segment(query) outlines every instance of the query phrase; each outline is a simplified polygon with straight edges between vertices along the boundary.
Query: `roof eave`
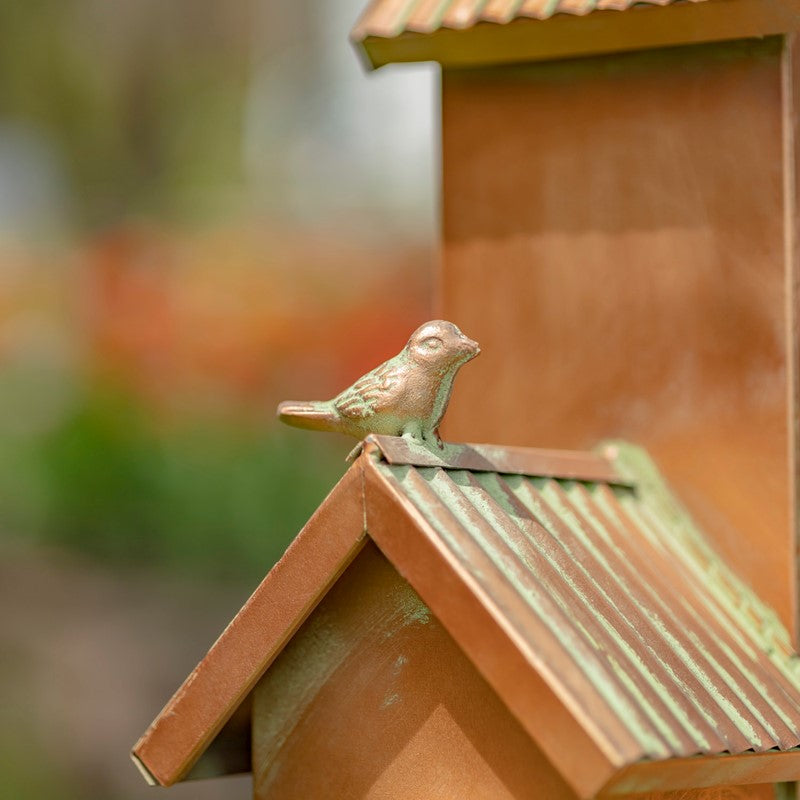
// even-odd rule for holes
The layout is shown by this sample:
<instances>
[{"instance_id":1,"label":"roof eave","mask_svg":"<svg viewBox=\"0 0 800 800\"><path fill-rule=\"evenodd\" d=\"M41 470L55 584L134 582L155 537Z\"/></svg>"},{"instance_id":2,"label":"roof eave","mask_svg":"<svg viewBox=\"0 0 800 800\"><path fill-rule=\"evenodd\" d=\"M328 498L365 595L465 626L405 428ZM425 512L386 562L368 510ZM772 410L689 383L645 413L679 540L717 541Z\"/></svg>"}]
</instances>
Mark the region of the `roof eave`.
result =
<instances>
[{"instance_id":1,"label":"roof eave","mask_svg":"<svg viewBox=\"0 0 800 800\"><path fill-rule=\"evenodd\" d=\"M441 28L431 33L404 32L392 37L377 36L359 32L351 40L367 68L376 69L387 64L432 61L446 68L459 68L561 59L689 44L761 37L800 31L800 0L767 3L762 0L709 0L701 3L687 2L664 6L638 5L624 11L595 11L584 16L560 14L545 20L521 18L505 24L482 22L463 30Z\"/></svg>"},{"instance_id":2,"label":"roof eave","mask_svg":"<svg viewBox=\"0 0 800 800\"><path fill-rule=\"evenodd\" d=\"M600 797L616 797L644 793L654 793L735 785L790 782L796 781L800 772L800 748L786 751L749 752L741 754L725 754L698 756L657 761L646 761L631 765L615 774L600 793Z\"/></svg>"},{"instance_id":3,"label":"roof eave","mask_svg":"<svg viewBox=\"0 0 800 800\"><path fill-rule=\"evenodd\" d=\"M339 482L199 664L184 682L133 748L132 757L148 782L168 786L202 772L193 769L275 658L366 543L361 467L355 464Z\"/></svg>"}]
</instances>

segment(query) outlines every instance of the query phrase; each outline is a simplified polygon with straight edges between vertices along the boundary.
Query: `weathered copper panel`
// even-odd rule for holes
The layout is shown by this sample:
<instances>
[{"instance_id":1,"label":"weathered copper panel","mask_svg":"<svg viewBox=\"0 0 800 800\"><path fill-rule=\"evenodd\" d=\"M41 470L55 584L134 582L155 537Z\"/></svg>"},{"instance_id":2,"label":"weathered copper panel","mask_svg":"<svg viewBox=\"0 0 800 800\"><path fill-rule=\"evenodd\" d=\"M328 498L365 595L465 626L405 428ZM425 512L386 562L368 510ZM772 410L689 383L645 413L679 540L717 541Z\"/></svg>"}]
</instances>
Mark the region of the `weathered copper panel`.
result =
<instances>
[{"instance_id":1,"label":"weathered copper panel","mask_svg":"<svg viewBox=\"0 0 800 800\"><path fill-rule=\"evenodd\" d=\"M788 780L800 777L800 664L776 615L721 560L667 490L644 452L622 444L607 444L596 462L583 453L585 464L604 464L615 481L583 481L463 467L459 459L477 457L469 445L443 451L453 464L389 463L386 453L413 462L413 453L382 437L365 442L365 451L137 745L135 756L159 783L246 766L247 723L254 684L264 675L255 713L256 786L264 796L389 796L435 774L443 763L461 764L441 785L441 796L536 797L526 765L548 777L544 798L612 796L685 787ZM371 548L349 575L362 575L355 583L339 579L365 544L364 529L392 563L392 568ZM494 464L540 464L542 452L490 452ZM340 782L327 789L326 774L308 772L310 752L317 753ZM371 736L342 737L341 728L355 729L361 719ZM399 656L414 654L414 669L395 670ZM571 787L568 791L546 764L545 757ZM310 616L325 595L328 610ZM395 695L414 701L398 709ZM387 674L402 690L387 689ZM481 699L477 711L464 697ZM564 453L567 463L582 454Z\"/></svg>"},{"instance_id":2,"label":"weathered copper panel","mask_svg":"<svg viewBox=\"0 0 800 800\"><path fill-rule=\"evenodd\" d=\"M442 312L481 341L485 354L462 379L444 428L447 436L551 447L588 448L602 437L619 436L644 444L726 560L776 609L785 625L794 628L796 582L790 463L789 317L795 300L785 254L785 188L780 40L764 40L493 70L445 71L443 83L443 223Z\"/></svg>"},{"instance_id":3,"label":"weathered copper panel","mask_svg":"<svg viewBox=\"0 0 800 800\"><path fill-rule=\"evenodd\" d=\"M632 800L796 800L796 796L780 794L779 787L768 784L752 784L741 786L727 786L720 788L708 788L670 791L666 792L653 792L639 793L630 796ZM610 798L614 795L605 795Z\"/></svg>"},{"instance_id":4,"label":"weathered copper panel","mask_svg":"<svg viewBox=\"0 0 800 800\"><path fill-rule=\"evenodd\" d=\"M277 654L359 551L365 542L361 485L361 465L355 465L345 476L317 511L200 663L185 681L134 747L132 756L151 782L167 786L183 779L214 740L239 707L249 708L247 695ZM233 765L242 769L241 743L249 740L241 735L242 724L231 728L234 754L220 757L215 771L224 772ZM194 775L210 774L208 769L197 768ZM223 754L226 749L224 741L215 748Z\"/></svg>"},{"instance_id":5,"label":"weathered copper panel","mask_svg":"<svg viewBox=\"0 0 800 800\"><path fill-rule=\"evenodd\" d=\"M600 797L604 799L632 795L637 800L734 800L749 800L754 797L763 800L796 800L797 794L788 788L784 792L779 781L796 776L800 767L800 751L779 754L768 752L755 755L721 756L711 765L701 765L698 759L680 759L660 764L643 764L620 776ZM754 780L761 781L768 774L775 785L759 783L751 790L746 785ZM688 787L677 791L661 793L661 786ZM733 783L721 789L699 788L712 786L721 781Z\"/></svg>"},{"instance_id":6,"label":"weathered copper panel","mask_svg":"<svg viewBox=\"0 0 800 800\"><path fill-rule=\"evenodd\" d=\"M591 686L582 693L579 720L564 706L565 700L557 685L551 687L538 669L549 670L556 664L547 636L537 637L535 647L504 623L506 614L515 614L517 620L525 616L524 602L511 587L499 588L499 597L488 598L453 553L427 532L427 526L414 505L387 477L367 467L365 471L368 531L384 553L421 596L535 742L582 798L592 797L622 765L643 757L640 749L621 721L606 713L603 702ZM576 667L570 665L561 671L561 678L569 685ZM529 636L538 620L528 613L526 621ZM398 514L398 501L403 512Z\"/></svg>"},{"instance_id":7,"label":"weathered copper panel","mask_svg":"<svg viewBox=\"0 0 800 800\"><path fill-rule=\"evenodd\" d=\"M800 203L797 198L800 185L800 51L800 40L796 34L786 37L783 54L783 124L785 164L784 169L785 219L786 225L785 238L787 266L785 284L787 368L787 382L789 390L789 482L792 499L790 524L794 534L794 573L798 575L798 549L800 545ZM800 585L795 600L795 613L800 617ZM800 633L796 633L795 646L800 638ZM800 618L795 627L800 629Z\"/></svg>"},{"instance_id":8,"label":"weathered copper panel","mask_svg":"<svg viewBox=\"0 0 800 800\"><path fill-rule=\"evenodd\" d=\"M466 626L457 588L437 569L433 551L500 625L516 649L612 762L629 765L625 779L608 785L618 793L765 780L766 761L725 766L697 756L792 751L800 745L800 667L775 616L721 561L662 487L646 462L632 451L624 451L628 480L638 477L635 488L485 472L378 463L366 466L369 533L413 585L581 797L589 796L596 767L565 765L569 749L586 752L575 733L562 740L552 730L565 724L551 705L524 709L518 691L526 685L519 675L510 686L495 663L485 661L488 622L474 609ZM413 533L385 526L386 512L371 521L370 509L378 508L381 481L396 495L434 547L429 556ZM800 761L777 761L775 775L783 779L800 775ZM667 765L685 758L694 783L681 782L680 771ZM492 641L492 652L504 660L510 657L500 639Z\"/></svg>"},{"instance_id":9,"label":"weathered copper panel","mask_svg":"<svg viewBox=\"0 0 800 800\"><path fill-rule=\"evenodd\" d=\"M374 546L368 545L306 622L254 690L253 747L254 794L257 800L294 800L298 798L380 800L488 798L495 800L577 800L571 791L416 594Z\"/></svg>"}]
</instances>

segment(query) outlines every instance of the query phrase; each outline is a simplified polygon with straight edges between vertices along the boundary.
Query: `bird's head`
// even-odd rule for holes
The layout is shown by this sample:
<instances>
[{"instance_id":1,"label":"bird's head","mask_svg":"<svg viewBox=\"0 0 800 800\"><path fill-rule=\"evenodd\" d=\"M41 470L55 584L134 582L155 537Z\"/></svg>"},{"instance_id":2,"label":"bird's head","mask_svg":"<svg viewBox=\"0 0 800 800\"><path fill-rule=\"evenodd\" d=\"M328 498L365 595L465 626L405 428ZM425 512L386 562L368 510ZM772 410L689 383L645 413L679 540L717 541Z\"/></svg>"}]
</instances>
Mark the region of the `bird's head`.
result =
<instances>
[{"instance_id":1,"label":"bird's head","mask_svg":"<svg viewBox=\"0 0 800 800\"><path fill-rule=\"evenodd\" d=\"M413 362L439 372L446 372L454 367L458 367L480 354L480 349L477 343L464 335L457 326L450 322L436 319L421 326L411 335L405 350Z\"/></svg>"}]
</instances>

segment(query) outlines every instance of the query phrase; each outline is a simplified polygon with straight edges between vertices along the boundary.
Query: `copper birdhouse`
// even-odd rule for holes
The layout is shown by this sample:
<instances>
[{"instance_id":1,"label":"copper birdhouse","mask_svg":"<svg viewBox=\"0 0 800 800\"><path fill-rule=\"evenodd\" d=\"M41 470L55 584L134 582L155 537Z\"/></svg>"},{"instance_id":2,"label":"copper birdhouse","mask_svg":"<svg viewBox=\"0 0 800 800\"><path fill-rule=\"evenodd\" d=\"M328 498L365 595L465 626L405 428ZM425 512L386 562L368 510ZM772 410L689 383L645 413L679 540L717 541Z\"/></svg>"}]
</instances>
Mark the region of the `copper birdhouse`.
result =
<instances>
[{"instance_id":1,"label":"copper birdhouse","mask_svg":"<svg viewBox=\"0 0 800 800\"><path fill-rule=\"evenodd\" d=\"M380 398L394 397L390 361L327 404L295 403L281 407L288 421L365 436L344 476L134 748L134 758L149 782L166 786L187 779L251 770L255 799L470 798L553 800L605 797L789 799L800 776L800 660L798 656L798 254L797 237L798 2L741 0L640 3L374 0L355 27L351 39L366 65L433 60L441 66L442 210L441 315L459 325L442 414L457 370L480 343L483 355L460 374L439 442L440 412L414 416L402 403L375 417Z\"/></svg>"}]
</instances>

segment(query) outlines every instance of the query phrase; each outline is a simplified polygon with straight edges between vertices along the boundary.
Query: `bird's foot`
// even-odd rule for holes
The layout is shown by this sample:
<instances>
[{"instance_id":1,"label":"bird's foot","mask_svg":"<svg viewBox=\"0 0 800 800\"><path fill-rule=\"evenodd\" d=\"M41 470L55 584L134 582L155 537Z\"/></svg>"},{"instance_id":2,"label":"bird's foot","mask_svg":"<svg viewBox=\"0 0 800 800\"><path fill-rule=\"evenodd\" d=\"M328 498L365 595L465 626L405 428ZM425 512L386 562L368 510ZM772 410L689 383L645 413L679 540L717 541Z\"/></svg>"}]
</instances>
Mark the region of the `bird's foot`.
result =
<instances>
[{"instance_id":1,"label":"bird's foot","mask_svg":"<svg viewBox=\"0 0 800 800\"><path fill-rule=\"evenodd\" d=\"M424 432L422 436L424 443L430 447L435 446L439 450L444 450L444 445L438 433L438 430L428 432Z\"/></svg>"},{"instance_id":2,"label":"bird's foot","mask_svg":"<svg viewBox=\"0 0 800 800\"><path fill-rule=\"evenodd\" d=\"M433 449L432 444L431 434L419 429L413 429L411 430L406 430L401 433L401 437L409 443L418 446L422 446L427 449L431 450Z\"/></svg>"},{"instance_id":3,"label":"bird's foot","mask_svg":"<svg viewBox=\"0 0 800 800\"><path fill-rule=\"evenodd\" d=\"M346 457L345 461L349 463L353 461L360 456L363 451L364 447L363 439L352 449Z\"/></svg>"}]
</instances>

